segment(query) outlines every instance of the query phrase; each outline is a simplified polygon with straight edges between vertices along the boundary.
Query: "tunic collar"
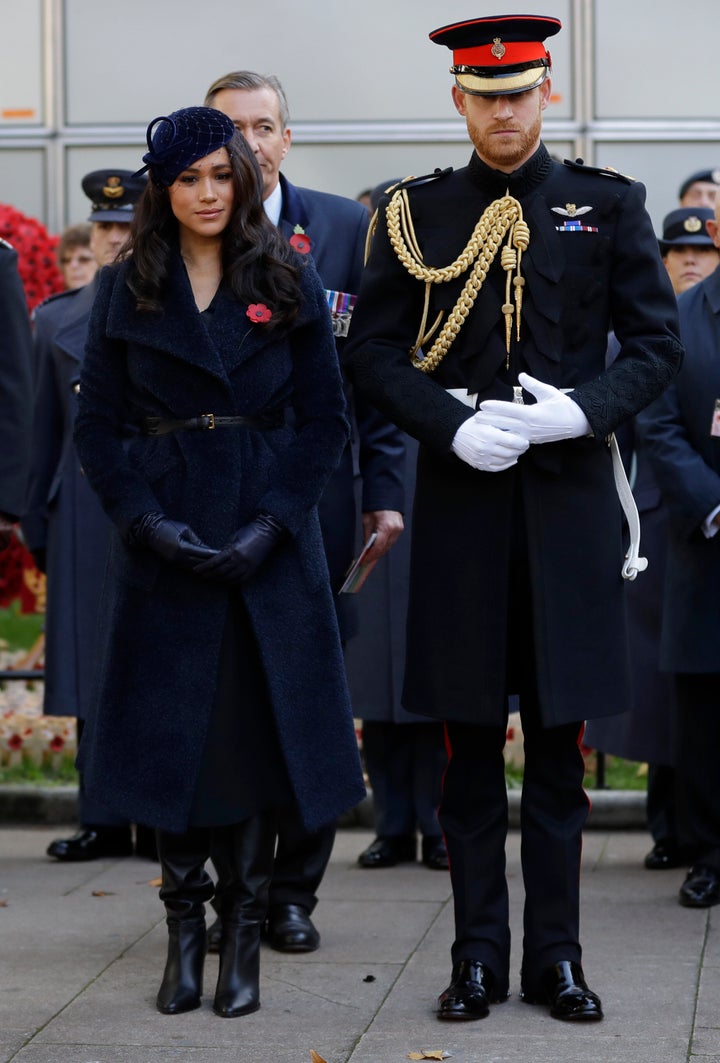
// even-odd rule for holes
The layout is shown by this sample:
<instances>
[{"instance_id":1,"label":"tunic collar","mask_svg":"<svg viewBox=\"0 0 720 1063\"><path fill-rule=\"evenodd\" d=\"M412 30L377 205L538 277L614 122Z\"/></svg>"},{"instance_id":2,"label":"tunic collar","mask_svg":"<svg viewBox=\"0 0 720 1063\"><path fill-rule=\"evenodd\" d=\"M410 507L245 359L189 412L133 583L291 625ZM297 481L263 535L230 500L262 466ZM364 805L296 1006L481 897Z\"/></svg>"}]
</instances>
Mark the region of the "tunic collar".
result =
<instances>
[{"instance_id":1,"label":"tunic collar","mask_svg":"<svg viewBox=\"0 0 720 1063\"><path fill-rule=\"evenodd\" d=\"M523 166L509 174L492 168L482 161L475 151L472 156L468 168L469 178L494 199L501 198L508 193L516 198L521 198L531 192L550 174L552 167L552 160L545 146L541 143L537 150Z\"/></svg>"}]
</instances>

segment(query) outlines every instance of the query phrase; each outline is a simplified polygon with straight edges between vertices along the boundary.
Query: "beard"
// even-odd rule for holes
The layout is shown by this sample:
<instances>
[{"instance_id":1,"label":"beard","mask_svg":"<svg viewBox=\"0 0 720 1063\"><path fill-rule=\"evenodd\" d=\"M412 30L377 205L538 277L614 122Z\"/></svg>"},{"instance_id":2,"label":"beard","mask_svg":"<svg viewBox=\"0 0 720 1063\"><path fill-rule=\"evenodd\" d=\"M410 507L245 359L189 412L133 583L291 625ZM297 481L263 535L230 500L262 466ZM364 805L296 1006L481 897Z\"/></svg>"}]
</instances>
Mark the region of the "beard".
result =
<instances>
[{"instance_id":1,"label":"beard","mask_svg":"<svg viewBox=\"0 0 720 1063\"><path fill-rule=\"evenodd\" d=\"M535 151L539 143L542 124L541 111L539 107L537 116L527 128L518 128L515 122L499 123L494 127L481 128L471 121L470 117L466 116L467 127L470 138L479 156L487 165L510 172L523 164ZM500 137L494 130L508 128L512 131L512 135Z\"/></svg>"}]
</instances>

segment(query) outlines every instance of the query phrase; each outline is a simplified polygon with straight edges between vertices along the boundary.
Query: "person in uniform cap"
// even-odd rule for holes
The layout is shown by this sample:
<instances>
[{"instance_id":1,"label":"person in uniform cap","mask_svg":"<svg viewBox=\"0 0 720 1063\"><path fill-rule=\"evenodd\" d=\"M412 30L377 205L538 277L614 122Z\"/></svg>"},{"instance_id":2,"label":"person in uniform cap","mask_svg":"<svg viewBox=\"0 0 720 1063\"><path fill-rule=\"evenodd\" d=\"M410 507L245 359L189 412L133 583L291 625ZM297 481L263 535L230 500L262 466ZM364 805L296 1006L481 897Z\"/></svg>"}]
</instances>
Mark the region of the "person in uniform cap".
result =
<instances>
[{"instance_id":1,"label":"person in uniform cap","mask_svg":"<svg viewBox=\"0 0 720 1063\"><path fill-rule=\"evenodd\" d=\"M615 172L552 159L541 139L542 113L551 99L551 58L544 42L562 28L556 18L512 15L458 22L431 32L431 40L452 49L453 98L475 149L467 167L410 179L385 198L350 330L346 359L356 388L421 443L415 495L404 704L407 709L444 720L449 757L439 815L449 854L455 911L451 980L437 1002L440 1020L481 1019L509 993L510 933L505 861L508 809L503 756L509 695L519 696L526 759L521 806L524 925L520 979L524 1002L545 1005L557 1020L590 1021L603 1018L601 999L585 983L579 927L579 880L582 832L589 811L580 743L585 720L625 710L629 694L623 586L645 567L636 542L625 557L622 516L607 438L668 386L681 361L676 305L644 202L644 187ZM616 361L606 367L607 335L613 324L621 347Z\"/></svg>"},{"instance_id":2,"label":"person in uniform cap","mask_svg":"<svg viewBox=\"0 0 720 1063\"><path fill-rule=\"evenodd\" d=\"M675 293L679 294L702 280L714 270L718 262L718 251L705 224L714 220L714 210L704 207L682 207L672 211L664 218L662 236L659 241L659 247Z\"/></svg>"},{"instance_id":3,"label":"person in uniform cap","mask_svg":"<svg viewBox=\"0 0 720 1063\"><path fill-rule=\"evenodd\" d=\"M668 515L667 558L658 666L672 677L676 702L675 788L678 843L694 857L678 895L681 906L703 909L720 903L720 790L717 779L717 750L720 743L720 691L718 587L720 583L720 361L720 264L708 276L682 293L678 299L681 335L686 351L681 370L668 389L638 417L639 427ZM714 217L705 224L716 247L720 249L720 197L716 198Z\"/></svg>"},{"instance_id":4,"label":"person in uniform cap","mask_svg":"<svg viewBox=\"0 0 720 1063\"><path fill-rule=\"evenodd\" d=\"M680 187L678 195L681 207L704 207L713 209L716 201L718 189L720 185L720 168L697 171L687 177Z\"/></svg>"},{"instance_id":5,"label":"person in uniform cap","mask_svg":"<svg viewBox=\"0 0 720 1063\"><path fill-rule=\"evenodd\" d=\"M90 312L98 287L97 275L88 284L53 296L35 310L33 343L36 380L34 429L29 493L21 528L38 567L47 573L47 605L45 629L44 714L77 717L78 740L94 707L91 685L96 653L98 608L111 525L82 472L72 439L78 392ZM80 830L72 836L54 839L47 848L48 855L61 862L84 861L110 856L140 855L155 858L154 834L138 825L133 843L132 825L86 791L80 771L78 810ZM146 182L121 169L103 169L86 174L81 185L91 204L89 246L98 269L111 263L127 239L135 207Z\"/></svg>"}]
</instances>

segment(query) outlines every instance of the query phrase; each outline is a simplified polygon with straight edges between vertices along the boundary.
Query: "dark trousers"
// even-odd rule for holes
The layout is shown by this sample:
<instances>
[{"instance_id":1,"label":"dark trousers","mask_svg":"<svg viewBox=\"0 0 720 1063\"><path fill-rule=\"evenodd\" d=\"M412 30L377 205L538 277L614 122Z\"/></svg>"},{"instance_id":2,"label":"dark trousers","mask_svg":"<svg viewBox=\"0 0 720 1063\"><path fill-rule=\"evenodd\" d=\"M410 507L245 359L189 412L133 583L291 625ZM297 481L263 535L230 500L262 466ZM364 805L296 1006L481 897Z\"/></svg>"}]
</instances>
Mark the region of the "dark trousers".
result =
<instances>
[{"instance_id":1,"label":"dark trousers","mask_svg":"<svg viewBox=\"0 0 720 1063\"><path fill-rule=\"evenodd\" d=\"M300 904L312 913L317 903L317 892L331 855L337 828L332 823L311 834L303 826L296 805L288 805L282 809L279 816L277 846L270 889L269 905L286 904Z\"/></svg>"},{"instance_id":2,"label":"dark trousers","mask_svg":"<svg viewBox=\"0 0 720 1063\"><path fill-rule=\"evenodd\" d=\"M668 842L677 845L678 833L676 791L676 771L673 765L649 765L648 770L646 812L649 830L654 842Z\"/></svg>"},{"instance_id":3,"label":"dark trousers","mask_svg":"<svg viewBox=\"0 0 720 1063\"><path fill-rule=\"evenodd\" d=\"M678 711L678 750L676 771L678 775L678 814L681 845L693 848L696 853L695 862L710 866L720 874L720 787L717 780L717 755L720 748L720 673L702 674L679 674L675 677Z\"/></svg>"},{"instance_id":4,"label":"dark trousers","mask_svg":"<svg viewBox=\"0 0 720 1063\"><path fill-rule=\"evenodd\" d=\"M579 745L582 729L580 722L552 728L542 728L536 706L524 709L520 702L526 753L521 807L521 859L525 891L523 957L523 978L530 987L546 967L559 960L582 961L579 939L579 882L582 833L589 806L583 787L584 764ZM494 972L500 996L507 991L509 977L510 937L505 851L508 811L503 752L507 727L446 723L449 758L439 815L449 855L454 900L456 935L452 950L452 963L469 958L484 962Z\"/></svg>"},{"instance_id":5,"label":"dark trousers","mask_svg":"<svg viewBox=\"0 0 720 1063\"><path fill-rule=\"evenodd\" d=\"M366 720L363 724L363 749L365 764L373 794L376 833L381 837L414 836L418 828L424 837L439 838L441 833L437 812L441 796L442 776L447 760L442 723L438 722L416 723L397 723Z\"/></svg>"}]
</instances>

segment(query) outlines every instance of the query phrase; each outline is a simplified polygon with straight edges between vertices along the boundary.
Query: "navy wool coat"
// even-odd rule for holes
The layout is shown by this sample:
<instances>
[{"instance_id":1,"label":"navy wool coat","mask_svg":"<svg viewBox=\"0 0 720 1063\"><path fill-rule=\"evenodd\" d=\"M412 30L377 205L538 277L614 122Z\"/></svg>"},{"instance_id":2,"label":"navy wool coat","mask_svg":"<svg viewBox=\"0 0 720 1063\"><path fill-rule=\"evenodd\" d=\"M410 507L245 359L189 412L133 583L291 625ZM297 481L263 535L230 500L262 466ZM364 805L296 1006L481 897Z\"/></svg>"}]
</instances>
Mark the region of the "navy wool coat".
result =
<instances>
[{"instance_id":1,"label":"navy wool coat","mask_svg":"<svg viewBox=\"0 0 720 1063\"><path fill-rule=\"evenodd\" d=\"M34 312L34 347L36 379L35 412L29 494L22 529L28 547L34 554L45 553L48 595L45 623L45 659L44 714L86 718L91 709L91 695L96 645L98 605L112 526L82 471L72 439L80 375L90 313L97 288L95 280L86 287L54 295Z\"/></svg>"},{"instance_id":2,"label":"navy wool coat","mask_svg":"<svg viewBox=\"0 0 720 1063\"><path fill-rule=\"evenodd\" d=\"M720 439L717 414L720 402L720 266L710 276L678 297L681 335L687 353L682 368L671 387L639 417L639 425L668 512L669 532L660 657L661 668L672 673L720 673L720 537L706 537L701 525L720 503Z\"/></svg>"},{"instance_id":3,"label":"navy wool coat","mask_svg":"<svg viewBox=\"0 0 720 1063\"><path fill-rule=\"evenodd\" d=\"M427 265L445 266L459 257L485 208L508 192L520 201L531 238L521 262L525 281L519 341L513 329L508 358L502 309L506 281L499 256L445 359L429 374L412 366L410 355L422 317L424 286L398 261L382 217L363 278L346 351L355 385L420 443L413 517L410 594L404 707L430 716L486 725L502 725L506 710L506 684L507 663L514 647L507 638L513 540L519 495L522 499L527 557L526 612L531 617L540 708L544 725L551 726L625 711L630 697L624 610L622 520L605 436L655 398L669 384L681 361L676 301L657 248L641 185L578 165L555 163L543 145L522 168L509 175L488 168L474 153L468 167L409 187L408 198L419 249ZM591 426L594 436L531 447L511 469L496 473L476 471L450 450L456 431L474 412L445 389L510 400L521 370L559 388L572 389ZM450 282L430 286L428 324L447 317L468 277L466 272ZM622 348L615 362L605 369L607 334L612 325Z\"/></svg>"},{"instance_id":4,"label":"navy wool coat","mask_svg":"<svg viewBox=\"0 0 720 1063\"><path fill-rule=\"evenodd\" d=\"M162 313L139 313L125 282L128 264L103 270L90 324L75 436L82 464L108 515L120 528L146 512L158 511L189 524L208 545L218 548L260 511L272 515L290 532L249 582L240 585L265 673L280 745L305 825L313 830L360 801L364 792L316 506L348 436L341 382L324 294L311 262L302 271L302 309L290 332L276 332L248 319L245 306L222 288L212 304L214 344L196 306L180 256L176 257ZM229 596L228 588L169 565L149 550L127 547L117 532L112 539L101 613L97 710L86 727L78 758L87 790L130 819L168 830L186 829L218 679L218 661ZM181 431L158 437L136 434L126 442L127 427L150 415L182 419L199 414L247 415L292 406L293 424L270 430L219 427L213 431Z\"/></svg>"}]
</instances>

